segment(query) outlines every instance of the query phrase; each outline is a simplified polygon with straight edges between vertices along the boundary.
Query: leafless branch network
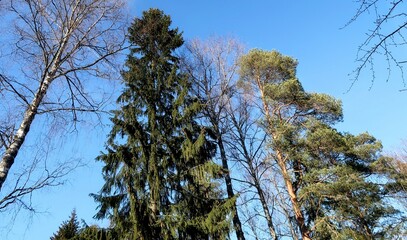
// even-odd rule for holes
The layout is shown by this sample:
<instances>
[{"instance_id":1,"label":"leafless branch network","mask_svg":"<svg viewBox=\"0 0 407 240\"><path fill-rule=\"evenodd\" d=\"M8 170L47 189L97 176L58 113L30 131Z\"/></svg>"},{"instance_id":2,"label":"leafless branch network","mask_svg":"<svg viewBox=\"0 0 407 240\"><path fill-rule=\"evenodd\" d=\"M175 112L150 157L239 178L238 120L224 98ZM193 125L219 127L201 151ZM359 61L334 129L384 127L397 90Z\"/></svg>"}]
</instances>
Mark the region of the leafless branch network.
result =
<instances>
[{"instance_id":1,"label":"leafless branch network","mask_svg":"<svg viewBox=\"0 0 407 240\"><path fill-rule=\"evenodd\" d=\"M376 73L378 69L386 68L387 74L386 82L390 80L392 70L396 69L399 71L404 88L406 85L404 74L404 65L407 61L405 57L405 47L407 43L405 35L407 31L407 13L405 13L406 2L402 0L394 0L390 1L384 0L357 0L359 6L355 14L346 25L351 24L366 15L373 16L373 27L366 34L366 39L358 48L356 60L358 64L352 75L353 79L352 86L360 78L363 71L368 68L371 73L371 78L372 86L377 77ZM381 65L375 64L383 59L387 64Z\"/></svg>"},{"instance_id":2,"label":"leafless branch network","mask_svg":"<svg viewBox=\"0 0 407 240\"><path fill-rule=\"evenodd\" d=\"M41 126L41 124L33 124L35 118L45 114L47 118L59 118L64 124L59 127L68 129L67 125L72 125L76 130L76 123L88 119L88 114L94 114L99 121L106 112L105 107L112 102L112 80L120 78L120 53L126 48L125 41L128 20L124 10L126 1L118 0L3 0L0 5L2 14L6 15L0 31L5 34L0 40L0 99L0 193L1 191L0 212L15 204L32 211L31 205L23 200L37 190L50 186L62 185L64 176L72 170L72 166L63 164L52 169L40 166L33 156L27 159L17 158L31 128ZM21 164L26 164L27 168L5 185L6 180L11 168L17 161ZM36 128L36 134L46 134L47 128L43 132Z\"/></svg>"}]
</instances>

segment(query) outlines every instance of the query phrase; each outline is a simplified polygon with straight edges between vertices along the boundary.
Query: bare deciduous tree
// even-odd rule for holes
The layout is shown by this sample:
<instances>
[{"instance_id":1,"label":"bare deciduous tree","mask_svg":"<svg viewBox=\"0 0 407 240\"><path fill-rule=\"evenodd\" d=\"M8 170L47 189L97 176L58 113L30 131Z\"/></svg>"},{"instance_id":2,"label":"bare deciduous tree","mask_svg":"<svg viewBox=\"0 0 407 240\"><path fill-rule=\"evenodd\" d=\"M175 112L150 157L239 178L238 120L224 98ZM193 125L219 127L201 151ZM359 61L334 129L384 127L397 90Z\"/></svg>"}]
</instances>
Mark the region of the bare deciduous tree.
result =
<instances>
[{"instance_id":1,"label":"bare deciduous tree","mask_svg":"<svg viewBox=\"0 0 407 240\"><path fill-rule=\"evenodd\" d=\"M118 53L124 48L126 20L123 10L125 2L120 0L38 0L32 1L14 0L2 1L1 9L6 15L3 20L9 24L3 24L2 32L4 36L0 38L0 60L4 64L0 72L0 152L1 156L0 167L0 190L4 190L4 184L24 142L36 116L46 114L47 116L60 115L74 125L77 121L81 120L81 113L91 112L96 114L100 113L107 99L106 94L98 87L104 84L94 82L101 78L111 78L118 73L114 61ZM26 181L18 177L15 183L10 183L11 191L7 193L2 192L3 198L0 203L1 208L6 207L21 197L39 188L60 183L54 179L64 176L68 172L62 167L48 172L30 185L25 185ZM23 176L29 176L35 164L28 168L30 169Z\"/></svg>"},{"instance_id":2,"label":"bare deciduous tree","mask_svg":"<svg viewBox=\"0 0 407 240\"><path fill-rule=\"evenodd\" d=\"M225 134L230 131L230 122L227 115L227 106L229 103L229 99L233 96L237 77L236 75L238 67L238 60L243 53L244 49L241 43L232 38L213 38L205 42L194 40L187 43L185 53L183 57L183 70L187 72L192 79L193 83L193 90L196 95L205 101L204 115L208 122L207 124L212 128L220 154L221 163L223 168L228 171L225 175L226 191L229 198L233 198L237 197L234 192L233 186L227 154L227 149L225 141ZM236 205L234 205L233 225L236 232L237 239L241 240L245 239L243 229L238 214Z\"/></svg>"},{"instance_id":3,"label":"bare deciduous tree","mask_svg":"<svg viewBox=\"0 0 407 240\"><path fill-rule=\"evenodd\" d=\"M48 187L52 187L62 185L65 181L64 177L79 166L81 162L77 160L65 161L59 164L55 167L47 167L47 160L43 160L43 155L32 156L32 160L27 164L27 168L23 168L14 176L9 180L13 180L13 185L10 185L2 191L7 193L0 197L0 212L5 212L12 208L18 209L22 208L34 213L37 211L32 204L32 198L30 197L34 191Z\"/></svg>"},{"instance_id":4,"label":"bare deciduous tree","mask_svg":"<svg viewBox=\"0 0 407 240\"><path fill-rule=\"evenodd\" d=\"M228 135L228 140L231 158L239 163L243 170L240 179L236 179L248 189L253 189L251 196L246 196L246 204L251 201L251 204L260 204L263 213L258 215L263 216L267 223L269 236L273 239L277 239L282 234L277 234L276 227L273 219L275 207L274 208L275 197L272 191L264 185L265 181L272 171L270 163L267 159L267 153L265 150L266 138L266 134L259 126L259 120L262 117L258 114L255 114L256 110L244 95L244 93L240 93L240 96L236 96L234 100L230 102L228 114L231 121L232 129ZM250 222L252 218L260 219L252 214L246 214L248 222L255 236L254 223Z\"/></svg>"},{"instance_id":5,"label":"bare deciduous tree","mask_svg":"<svg viewBox=\"0 0 407 240\"><path fill-rule=\"evenodd\" d=\"M259 126L261 113L255 114L257 108L250 105L260 103L252 99L254 95L239 90L237 74L239 60L243 52L243 48L235 39L223 38L214 38L203 42L196 40L190 41L186 47L186 51L183 56L183 70L187 72L194 82L193 89L196 95L205 100L206 106L204 116L216 137L219 153L219 158L224 169L228 170L225 178L226 190L229 198L239 197L234 210L233 222L237 238L244 239L244 232L255 238L268 238L277 239L281 236L292 236L285 223L277 229L274 219L284 216L280 213L277 217L275 204L276 199L273 190L268 187L272 170L265 151L265 131ZM247 210L254 207L253 211ZM248 226L245 230L242 226Z\"/></svg>"},{"instance_id":6,"label":"bare deciduous tree","mask_svg":"<svg viewBox=\"0 0 407 240\"><path fill-rule=\"evenodd\" d=\"M358 49L356 61L358 62L358 65L354 72L354 82L358 79L364 69L369 68L372 74L372 82L376 79L374 62L379 59L383 60L388 64L383 66L388 74L387 80L389 80L392 69L398 69L401 74L404 87L405 85L403 73L403 64L407 63L407 60L404 55L400 55L400 48L404 48L407 43L405 36L407 32L407 15L405 11L406 3L402 0L394 0L390 1L378 0L357 0L358 8L355 14L348 23L348 25L366 15L373 15L373 27L366 32L367 37L364 42L362 42Z\"/></svg>"}]
</instances>

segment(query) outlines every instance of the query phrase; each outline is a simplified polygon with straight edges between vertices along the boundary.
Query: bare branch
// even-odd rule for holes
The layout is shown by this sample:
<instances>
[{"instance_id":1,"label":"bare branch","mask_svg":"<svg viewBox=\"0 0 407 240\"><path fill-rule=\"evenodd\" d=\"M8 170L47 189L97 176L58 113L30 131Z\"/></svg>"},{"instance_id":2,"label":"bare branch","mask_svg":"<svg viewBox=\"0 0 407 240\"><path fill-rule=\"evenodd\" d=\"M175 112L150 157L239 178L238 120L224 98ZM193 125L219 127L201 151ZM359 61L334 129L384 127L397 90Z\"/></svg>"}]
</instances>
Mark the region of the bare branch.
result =
<instances>
[{"instance_id":1,"label":"bare branch","mask_svg":"<svg viewBox=\"0 0 407 240\"><path fill-rule=\"evenodd\" d=\"M359 0L359 7L355 14L345 26L346 26L358 20L363 15L374 13L373 29L367 32L365 41L359 46L356 59L358 65L352 74L353 78L350 88L354 85L366 68L369 68L372 75L372 85L376 78L375 68L381 68L381 66L375 66L374 63L381 59L387 63L387 77L386 81L389 81L393 68L398 69L401 75L402 83L405 88L406 84L404 77L404 70L402 64L406 63L405 59L399 59L404 57L403 55L399 56L397 52L401 52L396 48L405 46L407 42L404 36L407 30L407 15L404 11L405 5L404 7L405 1L401 0L388 1L380 0ZM375 56L379 57L377 60Z\"/></svg>"},{"instance_id":2,"label":"bare branch","mask_svg":"<svg viewBox=\"0 0 407 240\"><path fill-rule=\"evenodd\" d=\"M67 118L61 113L70 113L72 117L71 125L76 126L76 122L81 120L81 113L96 113L99 119L101 114L106 112L103 108L108 102L107 95L100 91L100 86L108 83L99 83L100 79L118 79L121 67L115 62L120 53L124 48L127 20L124 10L125 1L119 0L64 0L60 1L48 0L29 1L19 0L8 0L3 5L7 11L11 26L4 26L9 28L14 27L14 36L10 36L11 41L7 46L13 53L15 63L12 71L0 74L0 92L2 96L1 101L7 102L7 108L0 109L0 122L8 122L8 126L2 126L0 130L0 191L14 163L36 116L40 114L49 114L54 117L57 112L63 119ZM19 202L22 197L29 195L33 191L45 187L61 184L57 180L65 175L67 171L62 167L50 172L46 169L46 174L37 181L29 184L21 178L16 178L13 190L8 192L0 202L0 208L4 209L13 204ZM0 56L0 61L10 61L9 56ZM30 178L31 170L21 175ZM9 115L13 111L14 116Z\"/></svg>"}]
</instances>

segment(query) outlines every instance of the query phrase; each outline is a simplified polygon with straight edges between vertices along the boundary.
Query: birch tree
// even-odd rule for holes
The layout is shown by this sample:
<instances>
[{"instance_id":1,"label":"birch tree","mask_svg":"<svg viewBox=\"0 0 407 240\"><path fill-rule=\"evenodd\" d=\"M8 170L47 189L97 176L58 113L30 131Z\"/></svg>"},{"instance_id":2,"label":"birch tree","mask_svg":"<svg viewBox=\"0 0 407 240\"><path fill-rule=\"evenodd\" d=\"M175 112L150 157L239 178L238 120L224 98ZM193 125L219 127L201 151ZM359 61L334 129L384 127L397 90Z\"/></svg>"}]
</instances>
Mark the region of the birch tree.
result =
<instances>
[{"instance_id":1,"label":"birch tree","mask_svg":"<svg viewBox=\"0 0 407 240\"><path fill-rule=\"evenodd\" d=\"M125 36L125 26L124 1L116 0L39 0L34 1L10 0L1 2L4 23L1 30L4 34L0 41L0 60L4 64L0 72L0 126L0 192L3 188L6 180L15 161L28 161L17 158L36 117L40 115L52 116L59 115L66 119L68 123L74 125L83 118L82 113L100 113L106 100L106 95L102 92L95 92L101 78L111 79L117 72L115 64L115 57L123 49ZM26 194L32 191L31 186L24 186Z\"/></svg>"}]
</instances>

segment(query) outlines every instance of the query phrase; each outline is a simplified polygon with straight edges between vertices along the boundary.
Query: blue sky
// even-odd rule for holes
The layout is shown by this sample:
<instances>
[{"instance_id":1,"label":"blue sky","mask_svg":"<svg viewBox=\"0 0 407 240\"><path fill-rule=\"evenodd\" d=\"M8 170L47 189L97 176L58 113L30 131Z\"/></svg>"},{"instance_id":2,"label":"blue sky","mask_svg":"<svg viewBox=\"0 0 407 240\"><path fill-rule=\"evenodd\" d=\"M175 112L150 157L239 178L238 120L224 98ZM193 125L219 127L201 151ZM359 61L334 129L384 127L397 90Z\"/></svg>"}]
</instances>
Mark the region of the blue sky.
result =
<instances>
[{"instance_id":1,"label":"blue sky","mask_svg":"<svg viewBox=\"0 0 407 240\"><path fill-rule=\"evenodd\" d=\"M208 0L204 1L178 0L130 0L129 5L129 13L131 17L140 16L142 11L152 7L160 8L172 17L174 25L183 31L185 39L199 38L203 39L213 36L233 36L242 41L248 49L257 48L268 50L277 50L286 55L289 55L299 60L298 77L307 91L328 93L342 100L344 111L344 122L336 126L341 130L355 134L367 131L382 141L385 151L392 151L400 147L401 140L407 137L407 114L405 105L407 101L407 91L398 91L404 88L399 74L394 71L388 83L384 74L386 67L383 62L376 62L377 79L372 86L370 74L367 70L349 91L352 81L349 75L356 67L355 59L358 46L364 40L366 31L372 27L372 19L368 16L364 16L358 21L345 28L341 29L353 15L357 5L353 0L328 1L324 0L290 0L282 1L268 0L246 1L236 0L222 1ZM64 147L52 154L56 156L75 155L88 165L78 169L70 175L66 185L56 188L43 191L33 195L33 201L41 213L36 214L30 219L23 211L17 218L10 231L10 225L5 226L0 223L0 235L14 240L27 239L48 239L61 223L68 218L72 209L76 208L78 216L90 224L97 223L92 217L96 212L96 205L88 194L99 190L102 183L100 165L94 162L94 158L102 151L108 128L102 130L89 128L63 143Z\"/></svg>"}]
</instances>

